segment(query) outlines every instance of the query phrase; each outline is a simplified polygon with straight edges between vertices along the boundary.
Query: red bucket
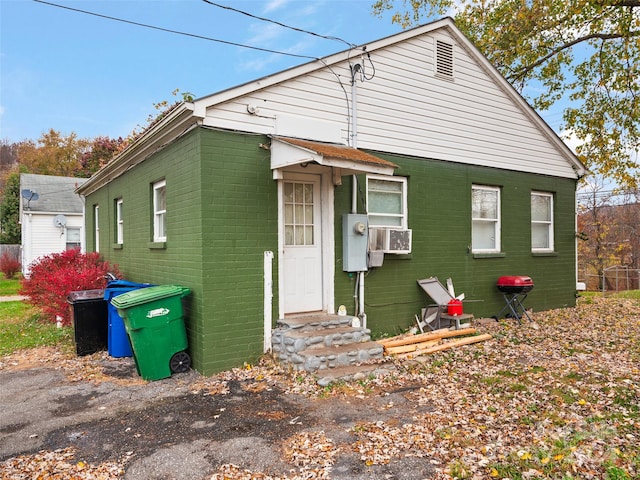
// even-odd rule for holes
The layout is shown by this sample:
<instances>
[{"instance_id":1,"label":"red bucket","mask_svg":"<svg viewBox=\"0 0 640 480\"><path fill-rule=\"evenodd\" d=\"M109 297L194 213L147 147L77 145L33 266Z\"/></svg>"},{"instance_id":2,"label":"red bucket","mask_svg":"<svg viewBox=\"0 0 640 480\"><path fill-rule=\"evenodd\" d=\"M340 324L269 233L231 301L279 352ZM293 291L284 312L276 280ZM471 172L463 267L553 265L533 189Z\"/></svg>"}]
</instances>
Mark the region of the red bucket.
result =
<instances>
[{"instance_id":1,"label":"red bucket","mask_svg":"<svg viewBox=\"0 0 640 480\"><path fill-rule=\"evenodd\" d=\"M461 300L457 299L453 299L448 302L447 309L448 316L449 315L456 316L464 314L463 313L463 305Z\"/></svg>"}]
</instances>

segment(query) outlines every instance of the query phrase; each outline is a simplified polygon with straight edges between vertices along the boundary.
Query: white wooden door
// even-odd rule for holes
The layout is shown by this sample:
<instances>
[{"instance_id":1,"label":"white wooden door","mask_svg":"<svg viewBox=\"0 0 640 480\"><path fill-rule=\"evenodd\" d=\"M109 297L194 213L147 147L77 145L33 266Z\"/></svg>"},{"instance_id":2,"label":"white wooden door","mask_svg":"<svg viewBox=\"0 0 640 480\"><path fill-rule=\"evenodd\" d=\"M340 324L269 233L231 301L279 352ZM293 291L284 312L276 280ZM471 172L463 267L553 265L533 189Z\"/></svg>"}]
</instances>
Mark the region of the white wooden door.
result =
<instances>
[{"instance_id":1,"label":"white wooden door","mask_svg":"<svg viewBox=\"0 0 640 480\"><path fill-rule=\"evenodd\" d=\"M282 206L283 258L284 272L282 281L285 294L284 299L284 313L306 312L321 310L323 305L322 290L322 259L320 206L320 177L316 175L300 175L283 180Z\"/></svg>"}]
</instances>

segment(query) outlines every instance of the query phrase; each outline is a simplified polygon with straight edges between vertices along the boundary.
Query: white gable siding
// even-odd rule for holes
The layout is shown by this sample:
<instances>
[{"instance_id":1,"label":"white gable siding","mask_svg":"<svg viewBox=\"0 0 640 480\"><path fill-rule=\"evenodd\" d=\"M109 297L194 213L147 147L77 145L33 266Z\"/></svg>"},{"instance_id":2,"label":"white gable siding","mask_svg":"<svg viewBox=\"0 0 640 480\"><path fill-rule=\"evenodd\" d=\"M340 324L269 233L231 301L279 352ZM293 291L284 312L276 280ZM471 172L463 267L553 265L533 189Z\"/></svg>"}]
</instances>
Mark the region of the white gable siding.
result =
<instances>
[{"instance_id":1,"label":"white gable siding","mask_svg":"<svg viewBox=\"0 0 640 480\"><path fill-rule=\"evenodd\" d=\"M375 68L375 77L371 80L357 83L358 148L438 159L448 161L573 178L577 178L570 162L557 146L554 139L532 120L535 113L524 108L483 68L485 67L444 28L370 51ZM213 105L207 110L203 125L258 133L300 136L298 132L279 131L277 127L277 116L293 115L335 124L335 129L312 128L304 138L322 141L337 141L326 132L340 132L342 143L349 143L350 115L347 100L351 98L350 73L345 53L345 62L320 69L312 72L225 102ZM454 81L436 76L434 72L434 52L435 38L452 42L454 46ZM368 75L373 74L368 60L364 59ZM253 115L246 110L248 105L258 108ZM360 62L358 55L352 55L351 63ZM336 76L340 77L342 88Z\"/></svg>"},{"instance_id":2,"label":"white gable siding","mask_svg":"<svg viewBox=\"0 0 640 480\"><path fill-rule=\"evenodd\" d=\"M348 106L344 91L340 87L337 78L327 68L282 84L275 85L242 97L217 105L207 110L207 116L203 124L216 127L267 134L273 134L297 136L286 131L276 131L276 117L281 116L295 116L318 120L335 125L334 130L341 132L341 138L317 138L312 131L305 138L322 141L347 141ZM343 68L333 67L336 73L340 72L345 88L349 90L348 80L349 72ZM250 114L247 110L248 105L257 107L257 114Z\"/></svg>"},{"instance_id":3,"label":"white gable siding","mask_svg":"<svg viewBox=\"0 0 640 480\"><path fill-rule=\"evenodd\" d=\"M22 268L23 274L28 275L30 266L34 261L43 256L64 251L66 248L66 235L65 230L54 226L54 218L58 213L24 213L22 219ZM65 214L67 228L81 228L81 238L84 238L84 221L82 215Z\"/></svg>"}]
</instances>

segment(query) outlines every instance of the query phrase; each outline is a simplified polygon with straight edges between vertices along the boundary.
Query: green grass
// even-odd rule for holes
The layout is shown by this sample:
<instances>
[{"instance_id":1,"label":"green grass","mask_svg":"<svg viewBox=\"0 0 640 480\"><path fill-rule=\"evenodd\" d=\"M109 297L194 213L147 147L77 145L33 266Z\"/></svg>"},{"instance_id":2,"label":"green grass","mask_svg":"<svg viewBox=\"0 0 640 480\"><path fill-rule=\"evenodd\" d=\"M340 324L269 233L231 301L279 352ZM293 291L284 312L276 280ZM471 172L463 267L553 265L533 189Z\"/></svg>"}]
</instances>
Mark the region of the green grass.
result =
<instances>
[{"instance_id":1,"label":"green grass","mask_svg":"<svg viewBox=\"0 0 640 480\"><path fill-rule=\"evenodd\" d=\"M629 291L611 292L606 291L606 297L611 298L624 298L631 299L640 300L640 290L627 290ZM585 291L580 293L580 297L587 298L587 299L599 296L603 296L601 291Z\"/></svg>"},{"instance_id":2,"label":"green grass","mask_svg":"<svg viewBox=\"0 0 640 480\"><path fill-rule=\"evenodd\" d=\"M21 285L19 279L15 279L9 280L5 279L3 274L0 274L0 296L6 296L17 295Z\"/></svg>"},{"instance_id":3,"label":"green grass","mask_svg":"<svg viewBox=\"0 0 640 480\"><path fill-rule=\"evenodd\" d=\"M70 345L72 341L72 328L68 327L59 328L53 323L42 321L38 309L19 301L13 302L0 302L0 356L7 355L17 350L45 346L52 346L62 344Z\"/></svg>"},{"instance_id":4,"label":"green grass","mask_svg":"<svg viewBox=\"0 0 640 480\"><path fill-rule=\"evenodd\" d=\"M640 300L640 290L629 290L627 291L623 291L616 294L614 295L619 298L624 298Z\"/></svg>"}]
</instances>

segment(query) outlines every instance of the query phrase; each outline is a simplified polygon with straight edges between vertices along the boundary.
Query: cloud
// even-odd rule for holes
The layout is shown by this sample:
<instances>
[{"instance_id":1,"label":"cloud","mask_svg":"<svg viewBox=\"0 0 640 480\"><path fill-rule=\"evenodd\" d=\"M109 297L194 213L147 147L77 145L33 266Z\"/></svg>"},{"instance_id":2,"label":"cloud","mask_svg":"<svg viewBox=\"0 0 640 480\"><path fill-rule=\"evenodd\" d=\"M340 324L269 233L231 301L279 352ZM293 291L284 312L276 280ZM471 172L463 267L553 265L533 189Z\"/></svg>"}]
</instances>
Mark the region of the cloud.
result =
<instances>
[{"instance_id":1,"label":"cloud","mask_svg":"<svg viewBox=\"0 0 640 480\"><path fill-rule=\"evenodd\" d=\"M263 10L266 13L273 12L271 11L277 10L286 5L289 1L290 0L272 0L268 2Z\"/></svg>"},{"instance_id":2,"label":"cloud","mask_svg":"<svg viewBox=\"0 0 640 480\"><path fill-rule=\"evenodd\" d=\"M263 46L272 44L281 38L285 32L284 28L278 25L261 22L262 23L254 23L250 25L249 30L251 35L246 42L250 45L256 45Z\"/></svg>"},{"instance_id":3,"label":"cloud","mask_svg":"<svg viewBox=\"0 0 640 480\"><path fill-rule=\"evenodd\" d=\"M575 133L566 130L561 132L559 136L563 139L564 143L575 153L577 147L583 144L584 142L576 137Z\"/></svg>"}]
</instances>

